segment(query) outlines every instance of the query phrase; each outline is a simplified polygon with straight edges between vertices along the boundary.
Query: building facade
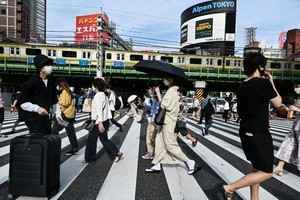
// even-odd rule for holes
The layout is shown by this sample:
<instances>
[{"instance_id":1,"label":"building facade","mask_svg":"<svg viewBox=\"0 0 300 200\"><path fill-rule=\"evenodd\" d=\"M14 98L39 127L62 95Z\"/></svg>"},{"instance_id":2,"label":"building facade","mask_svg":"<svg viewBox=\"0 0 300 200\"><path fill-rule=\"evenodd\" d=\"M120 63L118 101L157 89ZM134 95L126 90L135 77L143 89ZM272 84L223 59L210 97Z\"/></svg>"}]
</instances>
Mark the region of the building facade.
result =
<instances>
[{"instance_id":1,"label":"building facade","mask_svg":"<svg viewBox=\"0 0 300 200\"><path fill-rule=\"evenodd\" d=\"M25 42L42 43L46 43L46 0L0 0L0 40L3 41Z\"/></svg>"}]
</instances>

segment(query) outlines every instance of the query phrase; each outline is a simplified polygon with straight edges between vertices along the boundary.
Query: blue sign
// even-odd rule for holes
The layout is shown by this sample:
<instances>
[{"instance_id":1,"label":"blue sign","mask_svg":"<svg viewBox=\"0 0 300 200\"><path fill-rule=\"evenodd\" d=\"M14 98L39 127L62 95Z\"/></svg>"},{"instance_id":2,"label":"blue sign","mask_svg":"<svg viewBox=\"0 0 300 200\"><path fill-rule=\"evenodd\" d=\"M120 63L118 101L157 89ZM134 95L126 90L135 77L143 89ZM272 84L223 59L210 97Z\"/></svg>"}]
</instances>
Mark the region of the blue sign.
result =
<instances>
[{"instance_id":1,"label":"blue sign","mask_svg":"<svg viewBox=\"0 0 300 200\"><path fill-rule=\"evenodd\" d=\"M66 63L65 59L59 58L58 57L55 61L55 64L60 65L65 65Z\"/></svg>"},{"instance_id":2,"label":"blue sign","mask_svg":"<svg viewBox=\"0 0 300 200\"><path fill-rule=\"evenodd\" d=\"M235 2L233 1L222 1L220 2L210 2L209 4L201 6L197 6L193 7L192 12L192 14L196 14L200 13L199 14L204 12L208 12L209 10L216 9L222 9L235 8Z\"/></svg>"},{"instance_id":3,"label":"blue sign","mask_svg":"<svg viewBox=\"0 0 300 200\"><path fill-rule=\"evenodd\" d=\"M83 67L89 66L90 62L89 60L80 59L79 61L79 65Z\"/></svg>"},{"instance_id":4,"label":"blue sign","mask_svg":"<svg viewBox=\"0 0 300 200\"><path fill-rule=\"evenodd\" d=\"M27 63L30 64L34 64L34 57L28 57L27 59Z\"/></svg>"},{"instance_id":5,"label":"blue sign","mask_svg":"<svg viewBox=\"0 0 300 200\"><path fill-rule=\"evenodd\" d=\"M125 67L125 63L122 61L115 61L114 60L113 65L112 67L118 69L124 69Z\"/></svg>"}]
</instances>

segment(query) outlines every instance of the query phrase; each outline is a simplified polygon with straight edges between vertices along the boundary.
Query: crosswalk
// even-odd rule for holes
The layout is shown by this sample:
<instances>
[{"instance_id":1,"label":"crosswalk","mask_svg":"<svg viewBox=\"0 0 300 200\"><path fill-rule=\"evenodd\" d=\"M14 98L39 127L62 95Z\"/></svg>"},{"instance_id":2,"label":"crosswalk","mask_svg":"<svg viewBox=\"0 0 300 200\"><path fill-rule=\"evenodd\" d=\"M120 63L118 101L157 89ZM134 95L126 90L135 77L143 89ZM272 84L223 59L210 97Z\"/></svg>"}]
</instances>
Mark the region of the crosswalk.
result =
<instances>
[{"instance_id":1,"label":"crosswalk","mask_svg":"<svg viewBox=\"0 0 300 200\"><path fill-rule=\"evenodd\" d=\"M64 155L71 146L64 130L60 132L62 139L61 182L59 193L49 199L54 200L161 200L214 200L223 199L220 188L223 184L234 181L243 176L250 171L251 167L243 152L238 134L239 125L234 122L225 122L221 119L215 117L209 136L202 137L201 127L194 118L187 118L188 128L200 141L195 148L186 138L179 137L179 142L184 152L202 166L202 170L192 176L188 176L184 165L170 166L163 166L163 172L155 174L146 174L143 170L151 165L150 161L142 160L141 155L145 154L146 122L139 123L122 112L117 119L124 127L122 132L113 125L109 130L108 135L126 156L120 163L114 163L104 151L99 140L97 148L98 158L97 162L89 164L84 163L85 142L88 134L86 130L81 130L81 125L89 116L83 113L78 113L76 119L75 128L80 147L78 154L71 156ZM261 185L261 200L300 200L300 173L294 166L288 165L282 177L275 176L270 180ZM9 143L12 138L29 133L24 123L19 123L15 134L9 134L7 138L0 138L0 200L5 199L9 196L8 182L9 158ZM282 142L292 126L291 122L280 120L272 120L270 130L272 134L276 153ZM10 133L13 125L17 119L17 115L7 113L1 133ZM249 199L249 189L245 188L237 192L235 199ZM20 200L36 199L32 197L19 197Z\"/></svg>"}]
</instances>

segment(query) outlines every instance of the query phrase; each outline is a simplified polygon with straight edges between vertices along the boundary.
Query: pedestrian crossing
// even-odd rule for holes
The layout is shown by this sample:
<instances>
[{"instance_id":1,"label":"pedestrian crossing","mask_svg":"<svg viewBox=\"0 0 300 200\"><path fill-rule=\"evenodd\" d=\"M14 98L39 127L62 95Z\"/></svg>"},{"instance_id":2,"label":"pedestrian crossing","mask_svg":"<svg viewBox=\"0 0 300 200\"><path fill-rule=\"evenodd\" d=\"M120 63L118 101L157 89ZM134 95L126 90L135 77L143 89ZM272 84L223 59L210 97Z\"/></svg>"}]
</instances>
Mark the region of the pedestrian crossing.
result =
<instances>
[{"instance_id":1,"label":"pedestrian crossing","mask_svg":"<svg viewBox=\"0 0 300 200\"><path fill-rule=\"evenodd\" d=\"M148 174L144 172L145 168L150 166L151 162L140 158L145 152L145 138L146 122L140 123L129 117L124 112L116 119L125 127L123 132L113 125L109 130L108 135L124 154L124 159L118 163L114 163L104 151L100 141L97 146L98 160L94 163L84 164L84 147L88 132L81 129L82 122L89 118L89 114L79 113L76 118L75 126L80 148L78 154L71 156L64 155L71 146L64 130L60 132L62 140L61 183L59 193L49 199L54 200L161 200L214 200L223 199L220 188L223 184L234 181L248 173L250 169L250 165L243 152L238 134L239 125L234 122L225 122L219 118L214 118L213 125L208 136L202 137L201 127L194 118L187 118L187 127L200 141L195 148L185 137L179 137L179 142L184 152L202 166L202 170L191 176L188 175L184 165L169 166L164 164L162 173L154 174ZM300 172L293 166L288 165L282 177L275 176L270 180L261 185L261 200L298 200L300 195ZM8 189L9 151L9 141L16 136L28 134L27 127L21 122L16 129L16 133L8 135L8 138L0 138L0 200L7 199L9 194ZM276 153L282 142L292 126L291 122L280 120L272 120L270 126ZM10 134L13 124L17 119L17 115L7 114L1 132ZM249 199L249 189L245 188L237 192L235 199ZM27 197L19 197L18 199L23 200ZM33 200L32 196L28 198Z\"/></svg>"}]
</instances>

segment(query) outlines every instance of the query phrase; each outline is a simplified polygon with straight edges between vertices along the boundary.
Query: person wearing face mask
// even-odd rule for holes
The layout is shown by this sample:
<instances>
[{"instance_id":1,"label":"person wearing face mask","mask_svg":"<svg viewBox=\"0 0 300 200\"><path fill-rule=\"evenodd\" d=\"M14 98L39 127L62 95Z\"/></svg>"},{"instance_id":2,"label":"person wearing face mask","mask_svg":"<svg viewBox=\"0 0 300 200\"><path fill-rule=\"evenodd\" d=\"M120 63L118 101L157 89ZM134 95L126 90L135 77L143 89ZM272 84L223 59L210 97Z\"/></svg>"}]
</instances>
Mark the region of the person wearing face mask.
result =
<instances>
[{"instance_id":1,"label":"person wearing face mask","mask_svg":"<svg viewBox=\"0 0 300 200\"><path fill-rule=\"evenodd\" d=\"M72 94L72 93L71 89L66 81L62 79L58 81L58 86L57 88L59 92L58 100L57 109L55 116L56 116L54 122L52 130L52 134L58 135L60 130L61 131L65 127L66 131L68 137L70 141L71 147L72 148L67 154L75 155L78 151L78 143L75 132L74 124L76 111L75 106L75 100Z\"/></svg>"},{"instance_id":2,"label":"person wearing face mask","mask_svg":"<svg viewBox=\"0 0 300 200\"><path fill-rule=\"evenodd\" d=\"M175 132L176 123L179 115L180 105L180 98L179 87L175 85L174 79L170 78L164 78L163 83L168 89L166 93L163 97L161 103L161 108L166 110L164 119L164 123L160 129L156 137L154 158L152 162L153 166L144 171L151 173L152 172L157 172L161 171L161 164L180 164L177 162L182 162L186 165L187 169L187 173L190 175L194 174L199 168L196 165L195 161L190 159L184 154L179 145L177 140L177 136Z\"/></svg>"},{"instance_id":3,"label":"person wearing face mask","mask_svg":"<svg viewBox=\"0 0 300 200\"><path fill-rule=\"evenodd\" d=\"M24 113L25 124L26 124L28 128L30 133L49 134L51 134L51 120L49 115L51 107L57 103L57 93L54 80L51 78L52 70L53 60L44 55L39 55L34 58L34 64L36 68L36 75L31 78L26 82L24 84L21 93L20 102L20 106Z\"/></svg>"},{"instance_id":4,"label":"person wearing face mask","mask_svg":"<svg viewBox=\"0 0 300 200\"><path fill-rule=\"evenodd\" d=\"M294 120L292 129L286 137L281 146L279 150L275 156L277 157L279 161L275 169L274 170L274 174L278 175L279 176L283 176L284 169L285 163L289 163L297 167L300 172L300 146L299 148L300 142L300 109L299 107L295 105L295 101L294 98L290 97L288 103L287 101L287 105L289 105L290 113L289 118L291 119L295 112L296 113L295 115L296 119ZM295 93L300 96L300 85L297 85L295 89Z\"/></svg>"}]
</instances>

